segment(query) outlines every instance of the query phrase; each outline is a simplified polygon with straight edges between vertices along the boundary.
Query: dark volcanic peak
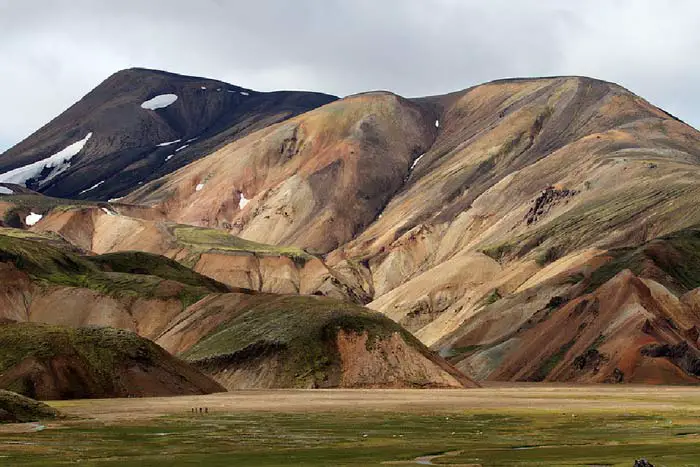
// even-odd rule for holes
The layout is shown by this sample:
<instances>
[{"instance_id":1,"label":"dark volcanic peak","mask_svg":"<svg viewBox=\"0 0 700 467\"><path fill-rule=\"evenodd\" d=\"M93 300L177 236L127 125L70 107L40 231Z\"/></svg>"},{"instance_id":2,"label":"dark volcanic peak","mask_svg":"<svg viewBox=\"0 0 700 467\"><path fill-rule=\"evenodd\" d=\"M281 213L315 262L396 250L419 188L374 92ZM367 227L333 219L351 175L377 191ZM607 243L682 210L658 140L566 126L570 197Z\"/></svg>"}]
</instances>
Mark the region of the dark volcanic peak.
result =
<instances>
[{"instance_id":1,"label":"dark volcanic peak","mask_svg":"<svg viewBox=\"0 0 700 467\"><path fill-rule=\"evenodd\" d=\"M23 184L30 188L49 195L76 198L104 199L125 194L144 182L168 173L207 154L213 149L256 130L335 100L333 96L307 92L280 92L262 93L214 80L140 68L133 68L115 73L63 113L29 137L0 156L0 181Z\"/></svg>"}]
</instances>

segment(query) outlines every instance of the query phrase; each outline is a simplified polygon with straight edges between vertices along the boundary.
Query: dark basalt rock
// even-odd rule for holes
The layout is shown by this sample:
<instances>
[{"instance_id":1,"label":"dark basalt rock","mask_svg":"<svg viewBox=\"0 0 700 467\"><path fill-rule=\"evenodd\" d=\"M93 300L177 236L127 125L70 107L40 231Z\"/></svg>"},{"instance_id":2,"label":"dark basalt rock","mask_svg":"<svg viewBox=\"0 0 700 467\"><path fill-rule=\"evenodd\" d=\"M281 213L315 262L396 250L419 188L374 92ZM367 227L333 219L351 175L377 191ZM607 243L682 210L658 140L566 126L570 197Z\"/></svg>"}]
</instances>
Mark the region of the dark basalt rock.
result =
<instances>
[{"instance_id":1,"label":"dark basalt rock","mask_svg":"<svg viewBox=\"0 0 700 467\"><path fill-rule=\"evenodd\" d=\"M568 203L568 199L578 194L578 190L560 189L551 186L542 191L539 197L534 200L534 205L529 210L525 217L525 219L528 225L536 223L538 219L547 214L552 207L563 201Z\"/></svg>"},{"instance_id":2,"label":"dark basalt rock","mask_svg":"<svg viewBox=\"0 0 700 467\"><path fill-rule=\"evenodd\" d=\"M633 467L654 467L654 465L649 462L645 459L638 459L640 460L635 460L635 462Z\"/></svg>"},{"instance_id":3,"label":"dark basalt rock","mask_svg":"<svg viewBox=\"0 0 700 467\"><path fill-rule=\"evenodd\" d=\"M147 69L135 68L115 73L67 110L23 141L0 155L0 174L47 158L91 133L91 137L79 154L73 157L67 170L49 180L41 176L27 183L28 187L47 195L65 198L105 200L125 195L144 183L160 177L208 154L222 146L252 132L336 100L334 96L309 92L257 92L219 81ZM169 106L155 110L143 109L140 104L160 94L175 94L179 98ZM181 141L164 147L157 144L179 140ZM97 188L87 190L103 180Z\"/></svg>"},{"instance_id":4,"label":"dark basalt rock","mask_svg":"<svg viewBox=\"0 0 700 467\"><path fill-rule=\"evenodd\" d=\"M688 373L693 375L700 376L700 351L691 346L688 342L684 341L674 345L664 344L651 344L645 347L641 351L642 355L654 358L659 358L663 357L667 358L676 365Z\"/></svg>"}]
</instances>

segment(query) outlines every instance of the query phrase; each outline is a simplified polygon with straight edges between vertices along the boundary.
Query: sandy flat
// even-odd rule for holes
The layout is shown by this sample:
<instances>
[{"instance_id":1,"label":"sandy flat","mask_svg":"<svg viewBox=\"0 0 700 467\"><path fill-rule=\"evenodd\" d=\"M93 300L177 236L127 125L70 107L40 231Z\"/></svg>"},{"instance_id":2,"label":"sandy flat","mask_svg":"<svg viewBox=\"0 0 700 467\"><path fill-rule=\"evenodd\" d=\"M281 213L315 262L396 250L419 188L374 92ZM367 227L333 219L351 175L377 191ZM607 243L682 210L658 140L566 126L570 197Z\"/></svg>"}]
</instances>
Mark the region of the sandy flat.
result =
<instances>
[{"instance_id":1,"label":"sandy flat","mask_svg":"<svg viewBox=\"0 0 700 467\"><path fill-rule=\"evenodd\" d=\"M370 411L407 412L456 411L516 411L525 410L560 411L573 413L597 411L662 412L679 410L700 412L700 387L636 386L608 385L582 386L515 384L463 390L248 390L200 396L58 401L49 403L68 415L108 422L147 419L170 414L187 413L193 408L207 407L210 413L263 412L292 413L297 412Z\"/></svg>"}]
</instances>

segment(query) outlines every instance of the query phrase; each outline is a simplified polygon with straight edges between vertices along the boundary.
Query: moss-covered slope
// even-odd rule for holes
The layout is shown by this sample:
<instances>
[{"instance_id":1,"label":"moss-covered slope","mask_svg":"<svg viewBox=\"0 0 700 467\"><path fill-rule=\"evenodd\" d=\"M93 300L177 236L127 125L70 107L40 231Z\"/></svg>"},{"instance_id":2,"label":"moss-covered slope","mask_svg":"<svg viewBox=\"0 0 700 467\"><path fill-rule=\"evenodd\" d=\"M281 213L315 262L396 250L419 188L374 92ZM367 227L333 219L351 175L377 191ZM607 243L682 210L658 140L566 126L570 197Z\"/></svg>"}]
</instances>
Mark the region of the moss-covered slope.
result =
<instances>
[{"instance_id":1,"label":"moss-covered slope","mask_svg":"<svg viewBox=\"0 0 700 467\"><path fill-rule=\"evenodd\" d=\"M223 296L192 311L192 320L188 327L177 332L186 333L202 328L214 309L220 323L209 332L205 332L205 337L182 353L183 358L205 371L230 389L245 387L465 387L474 384L428 349L399 325L380 314L359 306L322 297L261 295L247 298L244 302L231 298L233 306L227 306L228 297Z\"/></svg>"},{"instance_id":2,"label":"moss-covered slope","mask_svg":"<svg viewBox=\"0 0 700 467\"><path fill-rule=\"evenodd\" d=\"M106 328L71 328L31 323L10 323L0 325L0 387L38 399L60 399L108 397L156 396L211 393L223 390L219 385L184 362L180 361L152 342L129 331Z\"/></svg>"},{"instance_id":3,"label":"moss-covered slope","mask_svg":"<svg viewBox=\"0 0 700 467\"><path fill-rule=\"evenodd\" d=\"M229 287L208 277L202 275L173 260L160 255L137 251L129 251L104 254L85 258L90 262L96 265L103 271L128 274L147 275L159 277L163 279L171 280L194 287L205 288L212 292L223 293L231 291Z\"/></svg>"},{"instance_id":4,"label":"moss-covered slope","mask_svg":"<svg viewBox=\"0 0 700 467\"><path fill-rule=\"evenodd\" d=\"M117 297L148 298L159 297L164 298L175 293L186 307L210 293L219 293L229 291L228 287L163 257L142 253L118 253L98 257L82 256L57 248L39 236L27 237L20 235L8 235L6 231L0 233L0 262L13 264L18 270L25 272L39 284L85 288L107 295ZM165 281L178 282L178 287L162 287Z\"/></svg>"},{"instance_id":5,"label":"moss-covered slope","mask_svg":"<svg viewBox=\"0 0 700 467\"><path fill-rule=\"evenodd\" d=\"M43 403L11 391L0 390L0 423L21 423L49 419L54 419L59 416L59 412L55 409Z\"/></svg>"}]
</instances>

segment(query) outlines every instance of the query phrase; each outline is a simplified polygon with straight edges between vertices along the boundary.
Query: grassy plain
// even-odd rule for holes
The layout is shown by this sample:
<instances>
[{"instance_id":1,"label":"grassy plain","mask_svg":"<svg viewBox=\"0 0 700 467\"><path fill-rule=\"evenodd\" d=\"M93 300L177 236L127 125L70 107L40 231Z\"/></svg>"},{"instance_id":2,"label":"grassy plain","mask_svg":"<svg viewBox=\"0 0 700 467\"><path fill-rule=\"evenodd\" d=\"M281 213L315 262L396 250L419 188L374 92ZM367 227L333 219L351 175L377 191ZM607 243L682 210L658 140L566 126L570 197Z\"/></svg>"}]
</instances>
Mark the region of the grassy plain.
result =
<instances>
[{"instance_id":1,"label":"grassy plain","mask_svg":"<svg viewBox=\"0 0 700 467\"><path fill-rule=\"evenodd\" d=\"M539 385L496 386L470 390L316 390L240 391L214 395L167 398L63 401L50 404L68 415L67 419L36 424L6 425L0 429L0 464L17 466L78 465L97 466L273 466L292 465L317 466L445 465L460 466L632 466L635 459L645 457L657 466L700 466L700 389L684 387L576 386ZM191 413L191 408L208 407L208 414Z\"/></svg>"}]
</instances>

